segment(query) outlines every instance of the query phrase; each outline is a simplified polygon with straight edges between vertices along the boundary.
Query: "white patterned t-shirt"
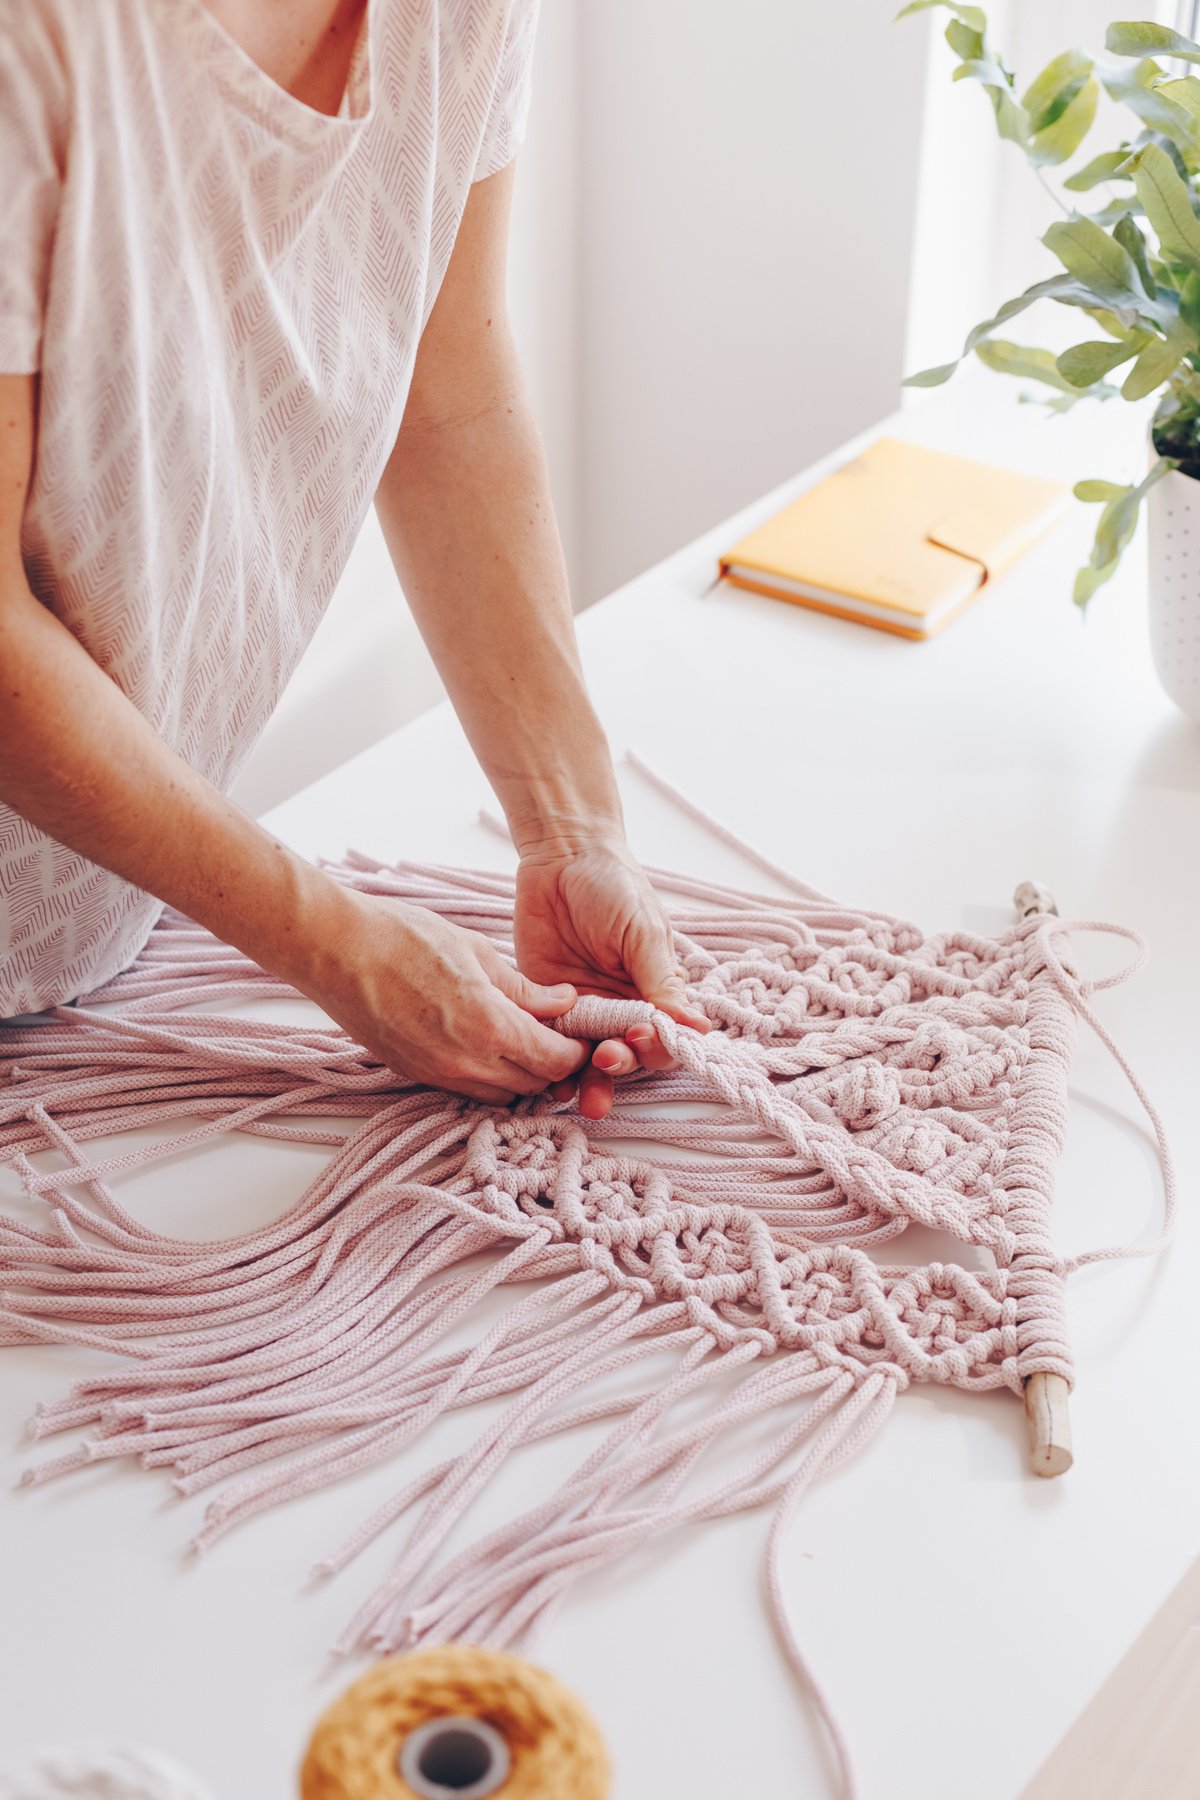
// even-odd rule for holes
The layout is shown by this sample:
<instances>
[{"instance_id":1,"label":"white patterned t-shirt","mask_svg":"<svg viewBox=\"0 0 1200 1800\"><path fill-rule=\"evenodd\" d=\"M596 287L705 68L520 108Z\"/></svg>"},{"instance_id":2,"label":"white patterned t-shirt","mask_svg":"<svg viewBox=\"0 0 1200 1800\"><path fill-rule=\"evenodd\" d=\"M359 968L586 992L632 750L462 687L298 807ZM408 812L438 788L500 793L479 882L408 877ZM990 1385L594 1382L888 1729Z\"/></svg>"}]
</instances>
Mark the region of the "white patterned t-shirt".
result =
<instances>
[{"instance_id":1,"label":"white patterned t-shirt","mask_svg":"<svg viewBox=\"0 0 1200 1800\"><path fill-rule=\"evenodd\" d=\"M0 371L40 373L36 462L21 531L29 584L170 745L210 782L226 788L268 720L330 597L394 444L419 342L448 262L471 183L503 167L520 143L528 105L536 0L368 0L339 115L320 114L282 89L229 37L200 0L0 0ZM0 1017L67 1000L107 979L137 955L161 909L158 901L56 843L0 802Z\"/></svg>"}]
</instances>

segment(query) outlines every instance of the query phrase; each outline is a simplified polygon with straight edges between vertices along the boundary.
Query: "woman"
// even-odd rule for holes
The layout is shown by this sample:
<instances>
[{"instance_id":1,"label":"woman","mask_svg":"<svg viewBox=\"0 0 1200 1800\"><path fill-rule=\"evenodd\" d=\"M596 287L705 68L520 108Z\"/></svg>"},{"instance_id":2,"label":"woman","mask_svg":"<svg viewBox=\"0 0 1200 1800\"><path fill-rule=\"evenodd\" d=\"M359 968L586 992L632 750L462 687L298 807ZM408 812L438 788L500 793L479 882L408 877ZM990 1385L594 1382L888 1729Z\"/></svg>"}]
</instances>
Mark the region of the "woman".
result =
<instances>
[{"instance_id":1,"label":"woman","mask_svg":"<svg viewBox=\"0 0 1200 1800\"><path fill-rule=\"evenodd\" d=\"M599 1118L611 1107L613 1077L666 1059L650 1029L593 1048L549 1029L580 990L641 995L693 1026L662 906L627 848L609 754L583 685L542 449L505 319L504 269L513 162L527 110L536 0L0 0L0 894L0 1016L41 1009L84 993L133 960L167 901L313 998L357 1040L402 1073L491 1102L550 1088ZM474 748L503 805L518 852L515 973L478 937L404 905L348 892L272 839L224 796L314 630L372 500L406 594Z\"/></svg>"}]
</instances>

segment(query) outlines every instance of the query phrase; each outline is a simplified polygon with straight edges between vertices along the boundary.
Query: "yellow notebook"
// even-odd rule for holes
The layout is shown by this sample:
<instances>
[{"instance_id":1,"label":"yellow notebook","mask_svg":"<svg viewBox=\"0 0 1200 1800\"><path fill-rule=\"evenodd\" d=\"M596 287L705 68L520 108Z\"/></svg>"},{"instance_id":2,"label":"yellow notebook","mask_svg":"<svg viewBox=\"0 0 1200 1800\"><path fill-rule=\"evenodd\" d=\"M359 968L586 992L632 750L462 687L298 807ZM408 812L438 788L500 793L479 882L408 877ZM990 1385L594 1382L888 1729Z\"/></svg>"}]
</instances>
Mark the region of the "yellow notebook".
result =
<instances>
[{"instance_id":1,"label":"yellow notebook","mask_svg":"<svg viewBox=\"0 0 1200 1800\"><path fill-rule=\"evenodd\" d=\"M719 574L738 585L914 638L931 637L1054 523L1065 507L1068 489L1054 482L962 458L892 438L880 438L858 457L818 483L719 559Z\"/></svg>"}]
</instances>

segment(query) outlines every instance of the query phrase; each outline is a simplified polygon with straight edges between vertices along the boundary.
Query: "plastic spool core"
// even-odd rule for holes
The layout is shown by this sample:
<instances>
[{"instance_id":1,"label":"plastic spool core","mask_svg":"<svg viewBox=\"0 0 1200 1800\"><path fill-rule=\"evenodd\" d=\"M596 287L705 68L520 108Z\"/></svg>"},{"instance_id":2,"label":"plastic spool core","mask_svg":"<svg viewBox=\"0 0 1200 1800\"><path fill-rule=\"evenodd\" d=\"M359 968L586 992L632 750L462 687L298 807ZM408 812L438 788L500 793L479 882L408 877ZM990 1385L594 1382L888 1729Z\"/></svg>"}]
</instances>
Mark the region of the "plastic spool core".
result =
<instances>
[{"instance_id":1,"label":"plastic spool core","mask_svg":"<svg viewBox=\"0 0 1200 1800\"><path fill-rule=\"evenodd\" d=\"M444 1716L428 1720L405 1739L399 1757L399 1771L412 1792L425 1800L483 1800L499 1791L511 1771L509 1749L502 1735L485 1721L474 1717Z\"/></svg>"}]
</instances>

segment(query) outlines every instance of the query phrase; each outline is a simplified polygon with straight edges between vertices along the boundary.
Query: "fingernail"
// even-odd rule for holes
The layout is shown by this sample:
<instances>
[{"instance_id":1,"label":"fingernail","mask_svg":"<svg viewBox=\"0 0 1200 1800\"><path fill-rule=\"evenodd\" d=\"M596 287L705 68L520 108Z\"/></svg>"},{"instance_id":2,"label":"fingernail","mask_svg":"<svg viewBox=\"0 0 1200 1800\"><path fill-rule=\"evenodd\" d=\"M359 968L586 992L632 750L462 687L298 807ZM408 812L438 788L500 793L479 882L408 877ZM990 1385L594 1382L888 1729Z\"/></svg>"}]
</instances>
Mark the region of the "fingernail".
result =
<instances>
[{"instance_id":1,"label":"fingernail","mask_svg":"<svg viewBox=\"0 0 1200 1800\"><path fill-rule=\"evenodd\" d=\"M614 1053L610 1052L601 1053L597 1052L593 1057L593 1065L604 1071L611 1071L617 1067L618 1059Z\"/></svg>"}]
</instances>

